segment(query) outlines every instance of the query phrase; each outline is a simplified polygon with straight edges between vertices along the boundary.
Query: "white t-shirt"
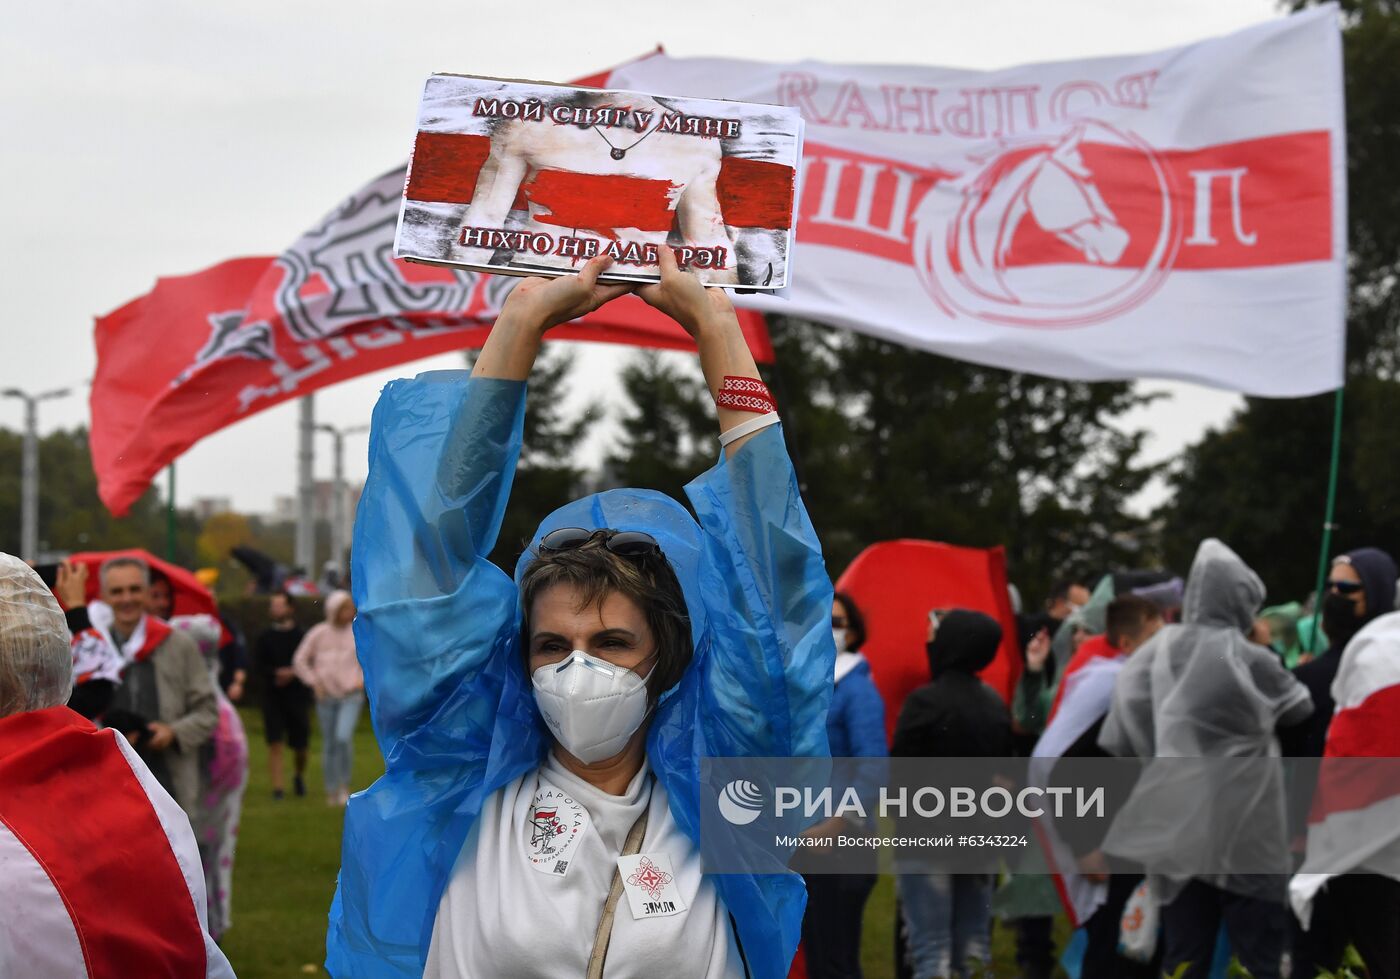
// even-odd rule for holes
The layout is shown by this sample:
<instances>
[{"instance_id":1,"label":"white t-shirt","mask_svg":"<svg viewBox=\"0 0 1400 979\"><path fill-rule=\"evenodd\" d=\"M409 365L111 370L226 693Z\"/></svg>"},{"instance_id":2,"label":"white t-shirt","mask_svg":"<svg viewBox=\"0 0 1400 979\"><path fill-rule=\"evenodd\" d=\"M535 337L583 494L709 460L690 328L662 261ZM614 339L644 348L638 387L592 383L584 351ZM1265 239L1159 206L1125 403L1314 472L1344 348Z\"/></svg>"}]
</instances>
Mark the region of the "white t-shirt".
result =
<instances>
[{"instance_id":1,"label":"white t-shirt","mask_svg":"<svg viewBox=\"0 0 1400 979\"><path fill-rule=\"evenodd\" d=\"M423 979L481 979L504 976L522 979L585 976L596 929L626 837L645 808L649 820L639 853L625 860L625 889L616 909L604 974L609 979L650 979L682 976L709 979L743 979L745 972L728 914L711 882L702 874L700 852L673 822L665 789L644 766L620 796L606 794L564 769L550 753L544 765L489 796L460 853L437 911Z\"/></svg>"}]
</instances>

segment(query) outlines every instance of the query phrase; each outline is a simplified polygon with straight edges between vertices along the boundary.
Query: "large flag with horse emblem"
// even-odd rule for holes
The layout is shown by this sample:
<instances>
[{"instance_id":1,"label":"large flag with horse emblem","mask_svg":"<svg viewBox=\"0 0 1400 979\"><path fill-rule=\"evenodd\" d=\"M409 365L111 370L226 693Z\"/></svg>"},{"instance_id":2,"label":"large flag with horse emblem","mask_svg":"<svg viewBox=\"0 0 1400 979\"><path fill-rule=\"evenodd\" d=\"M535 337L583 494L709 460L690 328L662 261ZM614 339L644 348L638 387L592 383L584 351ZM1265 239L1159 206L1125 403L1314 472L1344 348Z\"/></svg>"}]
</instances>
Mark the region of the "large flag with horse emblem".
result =
<instances>
[{"instance_id":1,"label":"large flag with horse emblem","mask_svg":"<svg viewBox=\"0 0 1400 979\"><path fill-rule=\"evenodd\" d=\"M1338 9L1330 4L1207 41L1158 53L1033 65L988 72L919 67L763 63L654 55L611 72L605 86L689 96L787 104L801 109L806 129L793 281L785 302L762 296L740 300L757 308L801 315L968 361L1074 379L1180 378L1261 396L1302 396L1338 387L1343 377L1346 242L1343 98Z\"/></svg>"},{"instance_id":2,"label":"large flag with horse emblem","mask_svg":"<svg viewBox=\"0 0 1400 979\"><path fill-rule=\"evenodd\" d=\"M116 515L124 514L162 468L206 435L281 402L358 375L448 351L481 347L504 300L519 279L407 263L392 258L394 231L406 173L398 169L385 174L348 198L280 256L235 259L187 276L161 278L153 290L97 321L95 335L98 362L91 393L91 451L101 499ZM550 338L608 341L649 347L695 349L681 327L630 295L549 334ZM757 359L772 360L772 352L760 313L744 312L740 320Z\"/></svg>"}]
</instances>

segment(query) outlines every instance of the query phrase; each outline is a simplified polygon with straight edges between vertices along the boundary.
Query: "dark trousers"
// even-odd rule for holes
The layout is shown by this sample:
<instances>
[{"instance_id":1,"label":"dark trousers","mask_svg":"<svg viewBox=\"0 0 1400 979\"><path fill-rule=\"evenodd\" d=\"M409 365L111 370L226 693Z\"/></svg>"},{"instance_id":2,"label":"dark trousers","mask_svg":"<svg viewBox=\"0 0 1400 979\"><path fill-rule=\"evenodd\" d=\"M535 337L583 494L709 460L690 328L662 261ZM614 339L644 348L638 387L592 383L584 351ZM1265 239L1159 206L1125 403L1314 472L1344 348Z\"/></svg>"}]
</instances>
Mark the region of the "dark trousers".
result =
<instances>
[{"instance_id":1,"label":"dark trousers","mask_svg":"<svg viewBox=\"0 0 1400 979\"><path fill-rule=\"evenodd\" d=\"M1315 899L1309 931L1296 930L1294 946L1295 976L1311 977L1323 971L1334 971L1339 968L1347 945L1353 944L1365 963L1369 979L1400 979L1400 882L1379 875L1349 874L1330 879Z\"/></svg>"},{"instance_id":2,"label":"dark trousers","mask_svg":"<svg viewBox=\"0 0 1400 979\"><path fill-rule=\"evenodd\" d=\"M1087 940L1082 966L1081 979L1151 979L1161 973L1156 963L1140 963L1121 957L1118 952L1121 922L1125 906L1143 877L1130 874L1110 875L1106 900L1084 924Z\"/></svg>"},{"instance_id":3,"label":"dark trousers","mask_svg":"<svg viewBox=\"0 0 1400 979\"><path fill-rule=\"evenodd\" d=\"M1016 942L1016 961L1021 979L1050 979L1056 967L1055 949L1053 935L1054 918L1050 916L1021 917L1015 920Z\"/></svg>"},{"instance_id":4,"label":"dark trousers","mask_svg":"<svg viewBox=\"0 0 1400 979\"><path fill-rule=\"evenodd\" d=\"M808 889L808 901L802 925L802 936L808 979L861 979L860 954L862 922L865 904L876 883L876 875L809 875L804 878Z\"/></svg>"},{"instance_id":5,"label":"dark trousers","mask_svg":"<svg viewBox=\"0 0 1400 979\"><path fill-rule=\"evenodd\" d=\"M1222 921L1235 955L1255 979L1280 979L1283 953L1289 942L1288 909L1281 903L1234 894L1193 879L1173 901L1162 907L1163 972L1175 976L1177 967L1187 964L1179 979L1201 979L1208 975Z\"/></svg>"}]
</instances>

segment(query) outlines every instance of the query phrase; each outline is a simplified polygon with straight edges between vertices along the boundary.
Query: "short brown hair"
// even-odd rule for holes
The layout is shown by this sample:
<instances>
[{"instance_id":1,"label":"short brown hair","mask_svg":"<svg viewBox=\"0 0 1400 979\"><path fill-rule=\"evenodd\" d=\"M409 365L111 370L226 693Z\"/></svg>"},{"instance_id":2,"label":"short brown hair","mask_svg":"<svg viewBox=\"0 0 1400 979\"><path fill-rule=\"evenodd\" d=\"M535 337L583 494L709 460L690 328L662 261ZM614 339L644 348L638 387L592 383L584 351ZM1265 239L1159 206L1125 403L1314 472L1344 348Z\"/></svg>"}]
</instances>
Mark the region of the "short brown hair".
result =
<instances>
[{"instance_id":1,"label":"short brown hair","mask_svg":"<svg viewBox=\"0 0 1400 979\"><path fill-rule=\"evenodd\" d=\"M1109 643L1116 648L1121 648L1125 639L1136 637L1150 621L1163 619L1163 612L1153 601L1138 595L1128 594L1115 598L1108 606L1106 612L1106 636Z\"/></svg>"},{"instance_id":2,"label":"short brown hair","mask_svg":"<svg viewBox=\"0 0 1400 979\"><path fill-rule=\"evenodd\" d=\"M693 656L691 626L683 591L672 567L661 553L625 556L608 551L602 538L596 537L576 548L539 553L529 564L521 577L522 623L522 650L528 664L531 609L536 598L547 589L561 583L573 586L580 595L580 609L599 605L610 593L618 593L632 600L644 614L657 644L657 661L647 678L648 697L654 703L681 679Z\"/></svg>"},{"instance_id":3,"label":"short brown hair","mask_svg":"<svg viewBox=\"0 0 1400 979\"><path fill-rule=\"evenodd\" d=\"M105 589L107 575L111 570L124 567L135 568L141 572L144 586L149 587L153 579L152 569L147 562L139 558L127 555L109 558L102 563L99 568L99 585Z\"/></svg>"}]
</instances>

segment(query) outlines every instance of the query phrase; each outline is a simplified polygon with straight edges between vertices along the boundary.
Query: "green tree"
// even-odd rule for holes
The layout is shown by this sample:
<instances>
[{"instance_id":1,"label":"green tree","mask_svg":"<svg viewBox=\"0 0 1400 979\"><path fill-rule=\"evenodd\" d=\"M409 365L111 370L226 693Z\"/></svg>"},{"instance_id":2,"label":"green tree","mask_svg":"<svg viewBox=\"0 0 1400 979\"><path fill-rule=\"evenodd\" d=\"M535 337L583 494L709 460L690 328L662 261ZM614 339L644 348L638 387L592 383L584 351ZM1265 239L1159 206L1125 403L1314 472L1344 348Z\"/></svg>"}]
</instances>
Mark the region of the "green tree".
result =
<instances>
[{"instance_id":1,"label":"green tree","mask_svg":"<svg viewBox=\"0 0 1400 979\"><path fill-rule=\"evenodd\" d=\"M783 317L769 322L777 359L768 374L784 412L790 448L800 467L804 495L834 576L869 543L901 537L934 539L965 546L1005 545L1012 575L1033 596L1059 573L1084 573L1150 562L1145 522L1127 511L1127 503L1155 472L1136 460L1145 433L1121 431L1120 416L1147 400L1125 384L1095 384L1055 380L954 361L870 338Z\"/></svg>"},{"instance_id":2,"label":"green tree","mask_svg":"<svg viewBox=\"0 0 1400 979\"><path fill-rule=\"evenodd\" d=\"M787 442L803 495L834 577L869 543L903 537L929 538L970 546L1006 545L1014 576L1034 594L1058 573L1095 571L1148 562L1146 521L1127 512L1127 503L1155 471L1135 461L1144 434L1121 432L1118 419L1144 400L1126 385L1065 382L964 364L807 321L778 316L769 321L777 361L762 371L779 403ZM695 362L646 352L636 355L624 371L622 388L629 402L619 446L607 459L610 480L662 490L683 501L682 486L716 460L715 412Z\"/></svg>"},{"instance_id":3,"label":"green tree","mask_svg":"<svg viewBox=\"0 0 1400 979\"><path fill-rule=\"evenodd\" d=\"M251 543L253 531L251 523L248 518L240 514L230 512L214 514L205 520L197 540L197 553L200 565L206 567L217 567L229 559L232 548Z\"/></svg>"},{"instance_id":4,"label":"green tree","mask_svg":"<svg viewBox=\"0 0 1400 979\"><path fill-rule=\"evenodd\" d=\"M565 404L569 378L576 356L561 345L547 344L530 373L523 431L524 443L510 498L492 560L511 574L517 559L528 544L541 520L554 510L585 493L586 472L575 463L574 452L600 417L600 408L592 403L577 411ZM474 354L467 359L474 363Z\"/></svg>"},{"instance_id":5,"label":"green tree","mask_svg":"<svg viewBox=\"0 0 1400 979\"><path fill-rule=\"evenodd\" d=\"M167 537L165 505L155 487L148 490L132 507L128 518L114 518L98 498L87 431L79 427L70 431L58 430L40 438L39 451L40 464L39 535L41 551L62 552L143 548L164 557ZM15 554L19 551L22 435L0 428L0 550ZM199 522L191 512L177 510L176 561L190 567L195 566Z\"/></svg>"},{"instance_id":6,"label":"green tree","mask_svg":"<svg viewBox=\"0 0 1400 979\"><path fill-rule=\"evenodd\" d=\"M696 360L644 349L633 356L621 371L621 386L628 403L621 420L621 434L618 444L605 458L605 483L655 489L686 503L684 487L688 481L712 465L717 456L715 411Z\"/></svg>"},{"instance_id":7,"label":"green tree","mask_svg":"<svg viewBox=\"0 0 1400 979\"><path fill-rule=\"evenodd\" d=\"M1400 5L1392 0L1342 0L1346 81L1349 274L1346 417L1342 436L1334 553L1365 544L1400 549L1400 504L1392 474L1400 443L1395 424L1400 398L1400 184L1394 177L1400 158L1400 32ZM1219 535L1260 572L1273 599L1301 598L1313 589L1326 499L1333 395L1293 400L1250 398L1222 430L1210 432L1186 452L1170 478L1174 496L1159 513L1163 548L1177 568L1183 568L1202 537Z\"/></svg>"}]
</instances>

